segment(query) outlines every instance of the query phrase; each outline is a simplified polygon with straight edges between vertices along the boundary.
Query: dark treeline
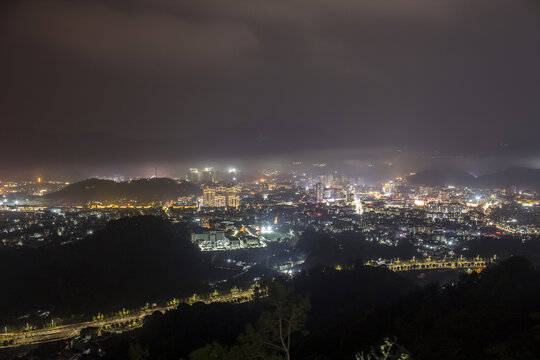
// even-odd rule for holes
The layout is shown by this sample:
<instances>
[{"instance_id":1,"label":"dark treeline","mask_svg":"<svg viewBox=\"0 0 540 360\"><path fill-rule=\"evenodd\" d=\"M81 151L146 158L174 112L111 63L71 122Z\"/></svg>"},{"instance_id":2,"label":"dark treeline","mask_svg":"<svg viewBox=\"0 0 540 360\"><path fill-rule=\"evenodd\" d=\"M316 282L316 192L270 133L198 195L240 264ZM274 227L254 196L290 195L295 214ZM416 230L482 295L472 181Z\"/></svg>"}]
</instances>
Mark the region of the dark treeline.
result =
<instances>
[{"instance_id":1,"label":"dark treeline","mask_svg":"<svg viewBox=\"0 0 540 360\"><path fill-rule=\"evenodd\" d=\"M355 355L382 344L385 339L393 339L410 359L491 359L540 359L540 271L536 269L525 258L513 257L478 274L463 275L459 282L442 287L435 285L419 288L396 274L383 269L365 267L357 265L342 271L318 266L292 280L280 280L291 292L288 299L304 297L310 303L303 311L305 318L291 335L290 358L306 360L355 359ZM138 358L207 360L214 359L248 359L261 350L261 358L286 359L285 353L273 348L264 349L255 345L270 343L273 332L268 330L277 323L271 321L278 311L275 303L265 298L251 303L236 305L224 304L185 306L164 315L155 315L148 319L144 327L119 337L113 337L102 344L107 351L106 359L127 358L135 355L129 349L146 349Z\"/></svg>"},{"instance_id":2,"label":"dark treeline","mask_svg":"<svg viewBox=\"0 0 540 360\"><path fill-rule=\"evenodd\" d=\"M90 314L142 306L148 302L170 299L175 296L188 296L205 288L204 283L212 274L201 253L189 240L189 234L184 226L170 223L157 217L144 216L113 221L96 234L80 241L62 246L36 249L23 249L0 251L0 270L3 275L0 296L0 315L10 320L15 316L37 309L48 310L57 315Z\"/></svg>"},{"instance_id":3,"label":"dark treeline","mask_svg":"<svg viewBox=\"0 0 540 360\"><path fill-rule=\"evenodd\" d=\"M189 358L191 352L208 344L217 343L232 347L247 324L255 323L262 313L272 310L272 306L265 298L250 303L238 304L217 304L205 305L201 303L192 306L184 305L164 315L157 313L146 320L142 328L123 335L111 338L104 346L107 351L107 359L126 358L130 343L137 343L147 348L151 359L168 359ZM278 280L294 288L293 295L309 294L310 309L303 332L307 334L316 334L319 330L339 325L339 321L352 315L364 313L383 305L391 304L400 297L418 288L413 283L387 270L358 265L344 271L340 271L324 267L315 267L310 272L305 272L290 282L284 279ZM297 333L293 339L297 347L303 339ZM292 351L298 357L299 347Z\"/></svg>"},{"instance_id":4,"label":"dark treeline","mask_svg":"<svg viewBox=\"0 0 540 360\"><path fill-rule=\"evenodd\" d=\"M532 236L529 240L524 240L519 237L505 236L503 237L482 237L471 240L465 244L467 250L462 250L461 253L466 257L473 257L477 256L486 257L491 257L495 255L502 259L512 256L520 256L528 258L533 264L540 265L540 236Z\"/></svg>"},{"instance_id":5,"label":"dark treeline","mask_svg":"<svg viewBox=\"0 0 540 360\"><path fill-rule=\"evenodd\" d=\"M295 246L285 243L273 243L263 249L250 249L220 253L201 253L190 241L189 227L184 224L172 224L167 220L149 216L122 219L108 223L104 229L80 241L64 245L54 245L37 249L25 248L0 251L0 271L5 274L0 295L0 319L3 325L20 325L28 320L13 322L15 318L39 309L51 311L53 315L65 318L75 315L94 315L119 310L123 308L132 309L151 303L208 291L207 283L228 278L227 287L244 287L256 277L273 277L272 267L289 260L292 254L306 257L305 269L310 268L319 264L330 266L349 264L359 259L416 255L414 249L406 242L396 248L368 242L353 234L344 234L335 239L326 235L308 232L303 235ZM236 272L219 271L213 266L229 257L238 260L258 263L247 272L235 277Z\"/></svg>"},{"instance_id":6,"label":"dark treeline","mask_svg":"<svg viewBox=\"0 0 540 360\"><path fill-rule=\"evenodd\" d=\"M364 241L355 234L343 234L334 239L322 234L305 233L295 246L283 244L283 255L303 253L306 257L306 270L292 278L277 278L269 284L281 284L286 291L281 305L305 299L307 305L302 307L302 319L290 335L290 359L354 359L355 354L381 344L385 338L394 339L414 359L540 359L540 271L523 257L513 257L478 274L463 275L460 281L443 286L433 285L421 288L400 275L381 268L362 266L362 259L401 256L416 253L407 241L394 248ZM187 227L154 217L146 216L110 222L105 229L86 239L75 243L36 250L30 249L0 251L0 269L5 275L0 296L0 315L11 318L34 309L50 310L57 314L91 314L141 306L147 303L207 291L207 281L220 277L209 263L216 254L202 254L190 241ZM273 320L281 303L260 299L250 303L183 306L164 315L156 314L147 319L143 328L100 342L110 359L132 357L158 359L242 359L269 350L259 345L272 333ZM506 255L529 254L533 260L538 253L538 241L484 238L468 242L468 248L476 255L493 248ZM228 285L239 285L253 278L253 271L262 273L269 270L260 265ZM265 358L285 358L279 350L273 349L271 355L264 353ZM258 249L256 257L272 259L264 249ZM54 345L46 345L35 351L55 352ZM237 256L249 258L248 252L242 251ZM265 282L271 280L274 274L268 271Z\"/></svg>"},{"instance_id":7,"label":"dark treeline","mask_svg":"<svg viewBox=\"0 0 540 360\"><path fill-rule=\"evenodd\" d=\"M376 242L370 242L365 240L363 235L358 233L350 232L343 233L334 238L328 235L314 232L306 232L300 238L294 250L306 254L306 269L318 265L344 265L355 262L364 261L380 258L392 259L393 258L410 258L420 255L409 241L404 239L396 247L392 246L382 245Z\"/></svg>"},{"instance_id":8,"label":"dark treeline","mask_svg":"<svg viewBox=\"0 0 540 360\"><path fill-rule=\"evenodd\" d=\"M396 338L398 343L408 349L413 359L538 359L540 355L540 271L534 268L525 258L512 258L481 273L463 276L459 282L443 287L433 285L414 292L396 302L369 312L348 312L346 316L335 318L335 325L320 329L302 338L298 346L303 349L298 355L298 359L347 359L354 352L380 343L384 337Z\"/></svg>"}]
</instances>

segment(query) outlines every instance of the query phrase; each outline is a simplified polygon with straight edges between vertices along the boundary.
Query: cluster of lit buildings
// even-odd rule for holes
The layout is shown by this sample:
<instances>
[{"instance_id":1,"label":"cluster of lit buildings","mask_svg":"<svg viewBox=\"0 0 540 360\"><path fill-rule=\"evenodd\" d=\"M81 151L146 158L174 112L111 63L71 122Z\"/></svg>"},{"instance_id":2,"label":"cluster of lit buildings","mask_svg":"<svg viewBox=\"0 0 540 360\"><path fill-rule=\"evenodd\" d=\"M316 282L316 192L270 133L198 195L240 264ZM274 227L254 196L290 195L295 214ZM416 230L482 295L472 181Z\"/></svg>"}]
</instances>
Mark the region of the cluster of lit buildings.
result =
<instances>
[{"instance_id":1,"label":"cluster of lit buildings","mask_svg":"<svg viewBox=\"0 0 540 360\"><path fill-rule=\"evenodd\" d=\"M223 186L208 185L204 187L203 192L202 206L209 208L225 208L238 209L240 205L240 198L239 194L242 189L238 186L229 186L231 187Z\"/></svg>"},{"instance_id":2,"label":"cluster of lit buildings","mask_svg":"<svg viewBox=\"0 0 540 360\"><path fill-rule=\"evenodd\" d=\"M367 185L363 178L345 176L335 172L327 174L264 172L255 178L245 178L237 169L221 172L207 168L201 171L192 168L185 178L200 187L200 193L186 195L168 202L136 206L121 206L92 204L68 213L59 214L46 208L34 209L22 207L14 203L0 205L0 237L3 242L18 245L62 237L64 242L68 236L75 240L87 235L84 228L97 230L107 221L118 217L151 213L178 222L193 223L200 229L192 231L192 241L203 250L228 250L263 246L269 241L291 241L306 231L324 232L333 236L349 232L361 234L366 240L394 246L403 239L430 246L446 239L453 244L480 236L503 233L527 236L540 233L540 200L537 193L514 189L473 189L465 187L411 185L402 177L376 184ZM18 220L5 213L20 211ZM71 217L81 217L66 225L64 219ZM88 216L96 218L91 225L83 220ZM323 163L318 165L317 171L324 171ZM271 226L271 234L263 234ZM34 214L49 214L44 218ZM248 233L239 229L251 229ZM7 199L4 194L0 198Z\"/></svg>"},{"instance_id":3,"label":"cluster of lit buildings","mask_svg":"<svg viewBox=\"0 0 540 360\"><path fill-rule=\"evenodd\" d=\"M28 247L37 248L50 245L63 245L80 240L104 228L109 221L116 220L127 217L143 215L149 215L162 216L163 212L161 208L152 207L142 208L106 208L84 207L67 207L63 208L57 207L31 206L18 205L16 206L0 206L0 247Z\"/></svg>"},{"instance_id":4,"label":"cluster of lit buildings","mask_svg":"<svg viewBox=\"0 0 540 360\"><path fill-rule=\"evenodd\" d=\"M225 231L217 230L211 230L207 231L202 231L191 233L191 239L192 243L198 246L203 251L215 251L232 250L263 247L266 245L263 239L251 233L241 233L238 231L226 233Z\"/></svg>"},{"instance_id":5,"label":"cluster of lit buildings","mask_svg":"<svg viewBox=\"0 0 540 360\"><path fill-rule=\"evenodd\" d=\"M38 196L42 196L48 193L58 191L70 183L68 182L45 180L38 176L35 180L25 181L0 181L0 204L10 202L13 198L13 202L17 201L17 195Z\"/></svg>"}]
</instances>

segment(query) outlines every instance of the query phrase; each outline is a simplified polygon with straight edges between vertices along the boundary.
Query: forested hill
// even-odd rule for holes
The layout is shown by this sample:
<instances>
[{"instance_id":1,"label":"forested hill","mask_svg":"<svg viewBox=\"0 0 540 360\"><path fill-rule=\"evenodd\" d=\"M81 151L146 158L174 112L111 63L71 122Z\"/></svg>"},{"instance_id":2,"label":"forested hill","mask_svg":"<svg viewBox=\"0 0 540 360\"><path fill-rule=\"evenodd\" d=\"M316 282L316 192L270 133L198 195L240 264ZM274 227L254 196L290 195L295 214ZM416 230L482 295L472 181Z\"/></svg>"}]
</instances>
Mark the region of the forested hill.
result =
<instances>
[{"instance_id":1,"label":"forested hill","mask_svg":"<svg viewBox=\"0 0 540 360\"><path fill-rule=\"evenodd\" d=\"M151 178L122 182L117 182L109 180L95 179L89 179L69 185L57 192L45 195L44 200L49 203L57 203L84 204L90 202L101 202L105 203L120 202L142 202L165 201L174 200L181 196L195 195L199 195L201 191L200 187L192 183L184 181L179 182L175 180L167 178Z\"/></svg>"},{"instance_id":2,"label":"forested hill","mask_svg":"<svg viewBox=\"0 0 540 360\"><path fill-rule=\"evenodd\" d=\"M49 310L56 314L94 313L117 309L141 306L150 301L166 300L176 296L188 296L203 288L207 269L200 251L189 241L189 235L182 225L169 223L157 217L143 216L122 219L108 223L106 227L92 236L74 243L47 248L33 249L28 248L0 251L0 272L4 274L0 296L0 314L11 319L13 315L20 315L36 309Z\"/></svg>"},{"instance_id":3,"label":"forested hill","mask_svg":"<svg viewBox=\"0 0 540 360\"><path fill-rule=\"evenodd\" d=\"M297 308L294 314L305 314L305 322L298 323L290 344L290 358L298 360L355 360L357 354L373 351L378 354L386 338L394 344L392 353L386 357L364 357L363 359L455 360L460 359L534 360L540 358L540 271L523 258L515 257L485 270L479 274L464 275L460 281L444 286L434 285L416 289L399 275L383 269L358 267L339 271L329 268L315 268L284 284L292 291L284 305L294 303L301 297L308 299L311 305L302 309ZM164 315L156 314L149 319L143 328L105 343L108 360L127 357L130 343L147 349L150 359L229 360L246 360L259 353L259 358L285 359L282 352L267 344L281 344L276 339L276 322L272 322L273 316L282 311L264 298L259 302L238 305L224 304L185 306Z\"/></svg>"}]
</instances>

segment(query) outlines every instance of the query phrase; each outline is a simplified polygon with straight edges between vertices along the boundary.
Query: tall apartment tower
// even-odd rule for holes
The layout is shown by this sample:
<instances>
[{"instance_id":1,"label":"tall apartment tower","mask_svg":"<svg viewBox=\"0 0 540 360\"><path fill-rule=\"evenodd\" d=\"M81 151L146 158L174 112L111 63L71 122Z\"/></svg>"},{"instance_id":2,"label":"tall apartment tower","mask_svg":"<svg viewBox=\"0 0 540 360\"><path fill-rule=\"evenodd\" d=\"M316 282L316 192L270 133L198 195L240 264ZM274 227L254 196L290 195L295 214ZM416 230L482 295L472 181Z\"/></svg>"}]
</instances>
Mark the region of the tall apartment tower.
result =
<instances>
[{"instance_id":1,"label":"tall apartment tower","mask_svg":"<svg viewBox=\"0 0 540 360\"><path fill-rule=\"evenodd\" d=\"M220 186L205 186L203 192L203 207L227 207L231 208L238 209L240 202L240 195L239 197L240 188L237 186L230 187Z\"/></svg>"},{"instance_id":2,"label":"tall apartment tower","mask_svg":"<svg viewBox=\"0 0 540 360\"><path fill-rule=\"evenodd\" d=\"M238 194L239 190L237 187L233 187L228 189L227 190L226 194L227 198L227 206L230 208L238 209L238 208L240 204L240 197Z\"/></svg>"},{"instance_id":3,"label":"tall apartment tower","mask_svg":"<svg viewBox=\"0 0 540 360\"><path fill-rule=\"evenodd\" d=\"M214 207L215 205L216 189L213 187L205 186L203 192L203 206L206 207Z\"/></svg>"},{"instance_id":4,"label":"tall apartment tower","mask_svg":"<svg viewBox=\"0 0 540 360\"><path fill-rule=\"evenodd\" d=\"M319 182L315 186L315 195L316 201L317 203L321 203L323 202L324 194L324 188L323 184Z\"/></svg>"}]
</instances>

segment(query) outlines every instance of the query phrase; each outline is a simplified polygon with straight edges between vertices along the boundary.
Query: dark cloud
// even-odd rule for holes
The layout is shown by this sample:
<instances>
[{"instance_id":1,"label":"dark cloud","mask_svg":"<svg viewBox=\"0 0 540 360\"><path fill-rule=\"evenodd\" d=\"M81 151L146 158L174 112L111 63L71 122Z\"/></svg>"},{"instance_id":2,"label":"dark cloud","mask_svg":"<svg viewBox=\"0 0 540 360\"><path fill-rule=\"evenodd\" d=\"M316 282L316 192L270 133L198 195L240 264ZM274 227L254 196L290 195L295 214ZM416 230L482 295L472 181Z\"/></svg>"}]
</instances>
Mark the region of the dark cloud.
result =
<instances>
[{"instance_id":1,"label":"dark cloud","mask_svg":"<svg viewBox=\"0 0 540 360\"><path fill-rule=\"evenodd\" d=\"M316 151L353 158L370 149L401 147L419 152L439 151L468 156L496 156L502 151L509 157L534 159L540 152L536 138L540 128L540 11L536 0L392 0L384 1L358 0L285 0L113 1L67 1L39 0L10 2L1 9L0 52L0 110L4 147L0 157L1 167L91 166L162 161L177 162L214 158L261 158L295 156Z\"/></svg>"},{"instance_id":2,"label":"dark cloud","mask_svg":"<svg viewBox=\"0 0 540 360\"><path fill-rule=\"evenodd\" d=\"M121 67L133 67L148 71L155 67L167 65L166 69L171 70L170 66L219 66L225 64L234 64L245 53L256 48L258 44L255 35L250 28L242 24L229 21L202 22L194 21L150 8L145 11L128 11L112 8L107 5L94 2L37 1L23 4L15 11L7 30L20 34L21 40L31 42L37 40L43 45L56 47L67 52L71 52L92 62Z\"/></svg>"}]
</instances>

